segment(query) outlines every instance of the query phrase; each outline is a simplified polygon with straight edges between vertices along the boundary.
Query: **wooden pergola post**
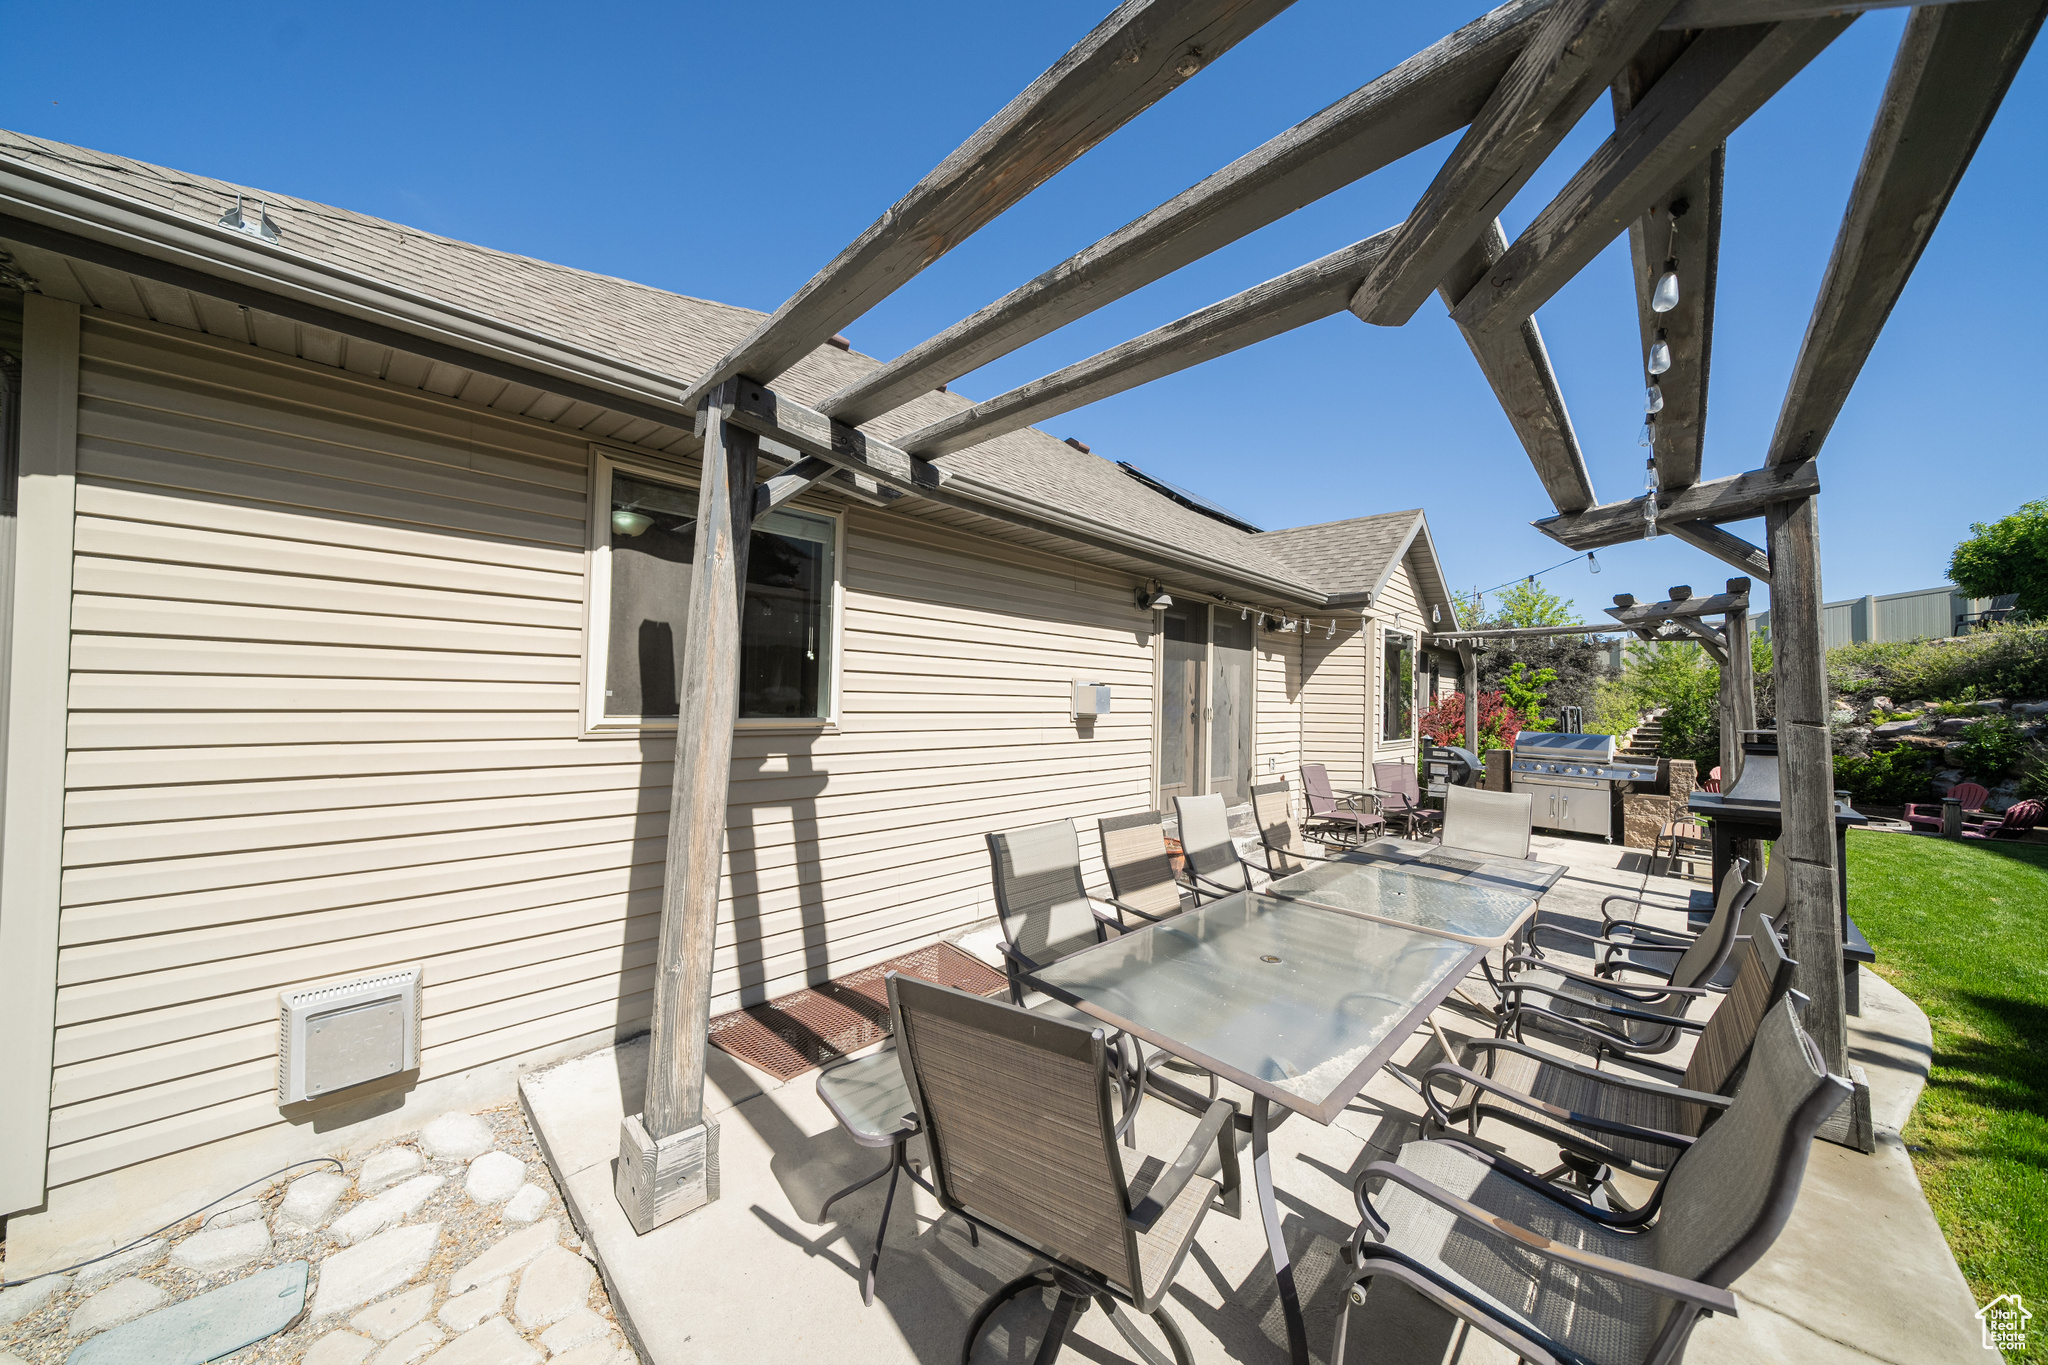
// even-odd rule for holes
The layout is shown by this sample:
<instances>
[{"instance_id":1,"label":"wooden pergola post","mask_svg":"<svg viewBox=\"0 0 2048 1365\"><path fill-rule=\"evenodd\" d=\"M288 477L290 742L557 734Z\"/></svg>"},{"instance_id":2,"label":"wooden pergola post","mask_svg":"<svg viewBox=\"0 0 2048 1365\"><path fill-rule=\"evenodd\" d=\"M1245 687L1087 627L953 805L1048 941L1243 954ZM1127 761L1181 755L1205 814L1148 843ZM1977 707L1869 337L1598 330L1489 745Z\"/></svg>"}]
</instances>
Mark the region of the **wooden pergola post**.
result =
<instances>
[{"instance_id":1,"label":"wooden pergola post","mask_svg":"<svg viewBox=\"0 0 2048 1365\"><path fill-rule=\"evenodd\" d=\"M1724 616L1723 635L1727 657L1720 672L1720 748L1723 792L1731 790L1740 777L1743 764L1742 735L1758 725L1747 605L1731 608ZM1746 601L1749 582L1738 578L1727 583L1730 596L1741 594Z\"/></svg>"},{"instance_id":2,"label":"wooden pergola post","mask_svg":"<svg viewBox=\"0 0 2048 1365\"><path fill-rule=\"evenodd\" d=\"M708 393L704 406L702 469L685 632L645 1108L623 1119L615 1191L631 1223L642 1234L718 1198L717 1127L703 1107L712 967L737 697L742 603L756 497L758 437L728 421L739 381L727 381Z\"/></svg>"},{"instance_id":3,"label":"wooden pergola post","mask_svg":"<svg viewBox=\"0 0 2048 1365\"><path fill-rule=\"evenodd\" d=\"M1831 1072L1849 1078L1839 871L1836 865L1835 811L1822 610L1817 501L1811 496L1772 505L1766 517L1773 574L1772 603L1780 792L1781 830L1771 856L1786 859L1787 914L1797 964L1794 986L1809 998L1803 1021ZM1822 1135L1864 1151L1874 1150L1867 1085L1858 1079L1854 1095L1822 1129Z\"/></svg>"}]
</instances>

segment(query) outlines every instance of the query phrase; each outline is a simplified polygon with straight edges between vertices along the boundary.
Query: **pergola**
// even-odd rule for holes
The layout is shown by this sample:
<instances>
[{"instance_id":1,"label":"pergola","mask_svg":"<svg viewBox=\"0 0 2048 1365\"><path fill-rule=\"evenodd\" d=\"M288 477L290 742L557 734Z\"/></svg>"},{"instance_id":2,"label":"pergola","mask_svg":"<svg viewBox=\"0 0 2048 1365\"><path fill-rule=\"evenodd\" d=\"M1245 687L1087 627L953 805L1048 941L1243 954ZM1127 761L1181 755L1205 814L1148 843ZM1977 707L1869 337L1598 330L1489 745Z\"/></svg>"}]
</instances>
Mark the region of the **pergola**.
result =
<instances>
[{"instance_id":1,"label":"pergola","mask_svg":"<svg viewBox=\"0 0 2048 1365\"><path fill-rule=\"evenodd\" d=\"M1755 469L1704 480L1702 467L1726 138L1864 11L1896 0L1510 0L1168 201L811 407L774 391L776 378L935 260L1284 9L1289 0L1127 0L930 173L683 394L704 447L645 1114L622 1135L619 1193L642 1231L704 1202L717 1157L704 1106L705 1054L747 551L753 518L821 478L854 483L872 496L949 501L947 455L1347 309L1371 325L1401 326L1434 291L1450 309L1554 505L1535 526L1576 551L1637 539L1651 522L1772 587L1789 914L1808 1026L1834 1072L1848 1074L1817 531L1818 455L1855 379L2041 24L2048 0L1936 0L1910 15L1770 444ZM887 442L860 426L1461 128L1463 135L1404 222L1174 322ZM1536 310L1625 229L1630 234L1641 337L1661 407L1653 412L1655 489L1628 501L1598 501L1535 318ZM1616 130L1512 243L1496 217L1604 90L1611 95ZM1748 682L1735 584L1725 596L1617 609L1622 629L1706 639ZM1749 544L1722 525L1763 516L1767 546ZM1064 536L1018 506L1005 519ZM787 467L757 485L764 454ZM1698 619L1726 615L1725 636Z\"/></svg>"}]
</instances>

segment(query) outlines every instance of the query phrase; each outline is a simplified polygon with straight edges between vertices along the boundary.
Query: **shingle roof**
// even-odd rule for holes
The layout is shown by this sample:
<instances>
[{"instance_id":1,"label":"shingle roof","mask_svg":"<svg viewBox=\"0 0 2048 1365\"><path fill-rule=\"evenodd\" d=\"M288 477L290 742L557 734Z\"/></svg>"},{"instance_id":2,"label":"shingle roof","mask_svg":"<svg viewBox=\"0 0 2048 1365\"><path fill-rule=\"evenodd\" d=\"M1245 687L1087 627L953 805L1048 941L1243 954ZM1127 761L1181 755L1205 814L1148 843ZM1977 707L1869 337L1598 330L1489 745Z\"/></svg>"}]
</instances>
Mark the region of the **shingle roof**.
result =
<instances>
[{"instance_id":1,"label":"shingle roof","mask_svg":"<svg viewBox=\"0 0 2048 1365\"><path fill-rule=\"evenodd\" d=\"M682 386L723 357L765 314L463 242L332 206L18 133L0 131L0 157L19 159L212 225L238 193L261 202L282 233L282 248L669 375ZM947 458L945 467L977 477L1007 492L1169 547L1196 551L1317 594L1353 591L1347 584L1382 578L1400 538L1382 525L1413 521L1412 511L1259 535L1243 532L1155 493L1100 456L1084 453L1040 431L1027 428ZM776 382L799 401L815 402L881 363L872 357L823 346ZM961 395L934 392L865 425L886 440L972 405Z\"/></svg>"}]
</instances>

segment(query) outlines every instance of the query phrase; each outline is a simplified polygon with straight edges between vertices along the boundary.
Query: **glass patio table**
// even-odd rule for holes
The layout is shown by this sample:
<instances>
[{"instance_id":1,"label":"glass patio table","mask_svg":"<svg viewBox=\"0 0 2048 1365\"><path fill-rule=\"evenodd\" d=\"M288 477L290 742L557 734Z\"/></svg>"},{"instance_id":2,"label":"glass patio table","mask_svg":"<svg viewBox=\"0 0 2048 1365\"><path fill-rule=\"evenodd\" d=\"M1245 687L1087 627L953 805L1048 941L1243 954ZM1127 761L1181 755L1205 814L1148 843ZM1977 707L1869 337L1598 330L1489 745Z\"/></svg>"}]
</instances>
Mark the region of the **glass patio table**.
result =
<instances>
[{"instance_id":1,"label":"glass patio table","mask_svg":"<svg viewBox=\"0 0 2048 1365\"><path fill-rule=\"evenodd\" d=\"M1336 906L1241 892L1071 954L1028 975L1033 985L1108 1024L1241 1085L1252 1093L1252 1163L1254 1183L1296 1365L1309 1362L1300 1308L1274 1197L1267 1140L1273 1103L1328 1125L1486 954L1486 945Z\"/></svg>"},{"instance_id":2,"label":"glass patio table","mask_svg":"<svg viewBox=\"0 0 2048 1365\"><path fill-rule=\"evenodd\" d=\"M1421 864L1345 858L1313 865L1264 887L1267 893L1288 899L1313 902L1495 948L1503 946L1518 933L1536 912L1535 892L1498 886L1490 878L1431 874L1439 869L1422 870Z\"/></svg>"},{"instance_id":3,"label":"glass patio table","mask_svg":"<svg viewBox=\"0 0 2048 1365\"><path fill-rule=\"evenodd\" d=\"M1565 866L1462 849L1436 843L1390 838L1383 838L1336 856L1343 862L1369 861L1397 867L1412 874L1460 884L1493 887L1539 900L1568 870Z\"/></svg>"}]
</instances>

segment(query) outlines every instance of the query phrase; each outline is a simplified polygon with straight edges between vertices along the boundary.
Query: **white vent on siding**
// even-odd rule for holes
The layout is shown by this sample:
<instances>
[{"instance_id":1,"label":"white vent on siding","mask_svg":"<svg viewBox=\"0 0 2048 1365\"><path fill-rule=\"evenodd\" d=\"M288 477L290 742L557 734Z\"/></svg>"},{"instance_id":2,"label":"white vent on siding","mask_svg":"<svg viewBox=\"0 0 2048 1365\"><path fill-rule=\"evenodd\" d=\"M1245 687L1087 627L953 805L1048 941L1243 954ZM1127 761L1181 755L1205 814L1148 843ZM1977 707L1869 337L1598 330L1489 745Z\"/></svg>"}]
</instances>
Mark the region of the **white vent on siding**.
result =
<instances>
[{"instance_id":1,"label":"white vent on siding","mask_svg":"<svg viewBox=\"0 0 2048 1365\"><path fill-rule=\"evenodd\" d=\"M419 1022L422 967L417 966L350 981L307 987L280 993L280 1030L278 1064L278 1104L292 1104L415 1068L419 1065Z\"/></svg>"}]
</instances>

